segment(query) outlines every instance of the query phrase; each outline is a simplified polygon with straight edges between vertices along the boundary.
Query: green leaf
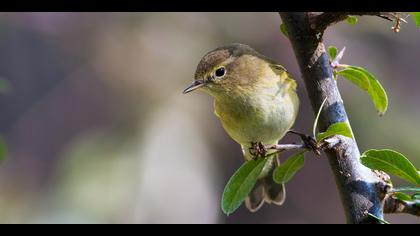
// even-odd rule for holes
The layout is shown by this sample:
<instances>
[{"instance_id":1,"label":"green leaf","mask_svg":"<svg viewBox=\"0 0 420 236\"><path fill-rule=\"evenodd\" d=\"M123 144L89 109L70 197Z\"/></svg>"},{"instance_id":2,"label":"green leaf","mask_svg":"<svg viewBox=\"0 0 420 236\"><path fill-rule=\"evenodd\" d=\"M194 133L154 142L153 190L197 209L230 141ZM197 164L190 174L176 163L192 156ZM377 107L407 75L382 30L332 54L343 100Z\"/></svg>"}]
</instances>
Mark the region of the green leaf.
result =
<instances>
[{"instance_id":1,"label":"green leaf","mask_svg":"<svg viewBox=\"0 0 420 236\"><path fill-rule=\"evenodd\" d=\"M230 179L227 184L225 188L223 193L221 206L224 213L228 215L234 212L241 205L244 200L249 194L256 183L268 159L264 158L258 158L258 159L245 162L234 174Z\"/></svg>"},{"instance_id":2,"label":"green leaf","mask_svg":"<svg viewBox=\"0 0 420 236\"><path fill-rule=\"evenodd\" d=\"M6 144L3 138L1 136L0 138L0 161L4 160L5 156L6 158L7 152Z\"/></svg>"},{"instance_id":3,"label":"green leaf","mask_svg":"<svg viewBox=\"0 0 420 236\"><path fill-rule=\"evenodd\" d=\"M11 86L10 87L10 83L6 80L0 79L0 93L5 93L9 91Z\"/></svg>"},{"instance_id":4,"label":"green leaf","mask_svg":"<svg viewBox=\"0 0 420 236\"><path fill-rule=\"evenodd\" d=\"M384 89L377 79L369 72L365 69L361 67L353 66L348 66L343 71L348 70L344 73L343 77L349 80L361 88L367 91L376 108L378 112L381 116L386 112L388 105L388 100L387 95ZM345 77L344 75L350 75L349 77ZM368 87L366 88L367 83Z\"/></svg>"},{"instance_id":5,"label":"green leaf","mask_svg":"<svg viewBox=\"0 0 420 236\"><path fill-rule=\"evenodd\" d=\"M334 60L337 55L338 51L336 47L334 46L329 46L328 49L328 53L332 61L333 60Z\"/></svg>"},{"instance_id":6,"label":"green leaf","mask_svg":"<svg viewBox=\"0 0 420 236\"><path fill-rule=\"evenodd\" d=\"M398 188L394 188L393 191L396 192L419 192L420 194L420 187L400 187Z\"/></svg>"},{"instance_id":7,"label":"green leaf","mask_svg":"<svg viewBox=\"0 0 420 236\"><path fill-rule=\"evenodd\" d=\"M420 12L410 12L410 13L412 16L415 23L417 27L420 27Z\"/></svg>"},{"instance_id":8,"label":"green leaf","mask_svg":"<svg viewBox=\"0 0 420 236\"><path fill-rule=\"evenodd\" d=\"M397 193L394 193L395 198L402 201L412 201L412 197L404 193L400 192L395 192Z\"/></svg>"},{"instance_id":9,"label":"green leaf","mask_svg":"<svg viewBox=\"0 0 420 236\"><path fill-rule=\"evenodd\" d=\"M282 184L280 183L285 183L291 180L293 177L304 165L305 160L304 155L304 151L296 154L289 158L282 164L276 168L273 174L274 181L277 183Z\"/></svg>"},{"instance_id":10,"label":"green leaf","mask_svg":"<svg viewBox=\"0 0 420 236\"><path fill-rule=\"evenodd\" d=\"M416 184L420 184L420 176L416 169L410 161L403 155L397 152L392 150L385 149L383 150L368 150L362 154L361 159L362 164L372 169L381 170L388 173L399 177L409 182Z\"/></svg>"},{"instance_id":11,"label":"green leaf","mask_svg":"<svg viewBox=\"0 0 420 236\"><path fill-rule=\"evenodd\" d=\"M352 68L347 68L340 71L338 71L338 75L342 76L342 77L347 79L356 85L364 90L368 90L370 86L370 84L369 80L365 74L359 71Z\"/></svg>"},{"instance_id":12,"label":"green leaf","mask_svg":"<svg viewBox=\"0 0 420 236\"><path fill-rule=\"evenodd\" d=\"M282 32L284 36L288 38L288 36L289 38L288 33L284 24L285 23L281 23L280 27L280 31Z\"/></svg>"},{"instance_id":13,"label":"green leaf","mask_svg":"<svg viewBox=\"0 0 420 236\"><path fill-rule=\"evenodd\" d=\"M348 24L353 25L355 25L358 21L357 17L353 16L348 16L346 20Z\"/></svg>"},{"instance_id":14,"label":"green leaf","mask_svg":"<svg viewBox=\"0 0 420 236\"><path fill-rule=\"evenodd\" d=\"M351 129L349 127L346 122L338 122L340 123L335 123L329 126L327 130L324 132L317 134L317 141L319 141L334 135L340 135L345 136L351 138L353 138Z\"/></svg>"}]
</instances>

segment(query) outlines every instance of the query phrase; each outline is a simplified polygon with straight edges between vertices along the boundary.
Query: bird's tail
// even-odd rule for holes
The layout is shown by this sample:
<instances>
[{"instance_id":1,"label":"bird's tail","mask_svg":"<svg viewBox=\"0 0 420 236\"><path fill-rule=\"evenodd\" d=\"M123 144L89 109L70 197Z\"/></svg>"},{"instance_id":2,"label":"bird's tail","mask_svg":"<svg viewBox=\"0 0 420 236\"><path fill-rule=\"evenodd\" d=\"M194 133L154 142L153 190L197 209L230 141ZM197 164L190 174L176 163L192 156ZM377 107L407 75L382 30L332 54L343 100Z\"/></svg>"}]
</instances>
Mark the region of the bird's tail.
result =
<instances>
[{"instance_id":1,"label":"bird's tail","mask_svg":"<svg viewBox=\"0 0 420 236\"><path fill-rule=\"evenodd\" d=\"M275 167L281 164L276 156L273 160L273 164L267 166L270 168L265 174L260 177L252 190L245 200L245 205L249 211L254 212L258 211L262 207L264 203L280 205L284 203L286 197L286 193L284 184L277 184L273 179L273 174Z\"/></svg>"}]
</instances>

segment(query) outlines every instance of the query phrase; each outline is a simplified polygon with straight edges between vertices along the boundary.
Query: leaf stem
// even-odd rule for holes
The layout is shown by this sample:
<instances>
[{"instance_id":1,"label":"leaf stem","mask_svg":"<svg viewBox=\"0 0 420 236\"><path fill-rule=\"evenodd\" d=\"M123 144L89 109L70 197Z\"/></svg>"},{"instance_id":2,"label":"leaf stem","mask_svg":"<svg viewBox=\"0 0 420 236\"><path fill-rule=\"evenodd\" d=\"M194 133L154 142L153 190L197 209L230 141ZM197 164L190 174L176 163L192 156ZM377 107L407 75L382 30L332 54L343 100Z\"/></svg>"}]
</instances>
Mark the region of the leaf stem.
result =
<instances>
[{"instance_id":1,"label":"leaf stem","mask_svg":"<svg viewBox=\"0 0 420 236\"><path fill-rule=\"evenodd\" d=\"M316 135L316 131L318 123L319 118L324 105L325 105L326 100L327 102L328 97L325 97L325 98L320 107L318 111L314 122L313 129L313 136L315 139Z\"/></svg>"}]
</instances>

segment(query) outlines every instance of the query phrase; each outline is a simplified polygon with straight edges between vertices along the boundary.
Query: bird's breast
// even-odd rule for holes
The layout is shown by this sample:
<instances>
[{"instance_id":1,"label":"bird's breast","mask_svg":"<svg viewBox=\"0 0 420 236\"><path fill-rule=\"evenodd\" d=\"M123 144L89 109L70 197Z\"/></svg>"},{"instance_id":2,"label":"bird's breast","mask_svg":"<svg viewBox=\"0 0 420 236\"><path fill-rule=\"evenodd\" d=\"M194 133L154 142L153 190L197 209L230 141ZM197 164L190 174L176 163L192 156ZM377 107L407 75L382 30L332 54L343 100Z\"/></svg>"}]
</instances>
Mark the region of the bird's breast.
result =
<instances>
[{"instance_id":1,"label":"bird's breast","mask_svg":"<svg viewBox=\"0 0 420 236\"><path fill-rule=\"evenodd\" d=\"M266 144L270 144L277 143L292 126L297 115L298 103L297 95L294 90L285 90L284 88L276 86L272 86L267 88L261 88L252 93L243 92L235 95L231 95L227 98L215 100L215 113L219 118L224 128L227 132L235 141L244 146L249 146L251 142L262 142Z\"/></svg>"}]
</instances>

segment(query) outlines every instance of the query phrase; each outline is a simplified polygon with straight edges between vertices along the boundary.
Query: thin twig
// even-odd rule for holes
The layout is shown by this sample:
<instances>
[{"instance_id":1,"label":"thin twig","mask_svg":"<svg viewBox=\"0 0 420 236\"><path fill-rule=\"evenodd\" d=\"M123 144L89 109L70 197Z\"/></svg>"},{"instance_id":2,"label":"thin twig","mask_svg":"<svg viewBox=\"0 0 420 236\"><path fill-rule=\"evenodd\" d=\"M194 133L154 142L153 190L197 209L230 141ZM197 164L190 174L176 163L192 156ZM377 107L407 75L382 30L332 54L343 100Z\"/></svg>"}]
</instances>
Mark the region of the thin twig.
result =
<instances>
[{"instance_id":1,"label":"thin twig","mask_svg":"<svg viewBox=\"0 0 420 236\"><path fill-rule=\"evenodd\" d=\"M259 156L266 157L276 155L284 151L293 150L298 150L302 149L311 150L304 144L306 143L298 144L285 144L265 145L265 146L260 143L257 145L255 145L249 149L251 155L255 157L255 158ZM275 152L267 153L267 150L275 150Z\"/></svg>"},{"instance_id":2,"label":"thin twig","mask_svg":"<svg viewBox=\"0 0 420 236\"><path fill-rule=\"evenodd\" d=\"M307 149L306 145L302 143L303 144L279 144L266 146L266 148L270 150L285 151L292 150Z\"/></svg>"},{"instance_id":3,"label":"thin twig","mask_svg":"<svg viewBox=\"0 0 420 236\"><path fill-rule=\"evenodd\" d=\"M388 214L403 213L414 215L420 217L420 204L413 201L403 201L395 198L394 196L390 195L385 199L384 208L384 212Z\"/></svg>"},{"instance_id":4,"label":"thin twig","mask_svg":"<svg viewBox=\"0 0 420 236\"><path fill-rule=\"evenodd\" d=\"M321 141L321 142L317 143L317 147L308 146L305 142L303 142L299 144L283 144L265 145L264 148L266 150L274 150L279 152L273 153L271 153L267 154L267 156L279 153L285 151L298 150L317 151L317 152L324 151L327 149L329 149L333 150L336 146L336 145L344 138L338 135L335 135L328 138ZM251 148L249 149L256 152L255 148ZM313 149L315 148L316 150Z\"/></svg>"},{"instance_id":5,"label":"thin twig","mask_svg":"<svg viewBox=\"0 0 420 236\"><path fill-rule=\"evenodd\" d=\"M383 18L384 18L383 13L379 12L324 12L323 14L312 16L314 18L310 20L312 21L311 28L319 32L324 32L328 27L341 21L342 21L346 20L348 16L353 15L362 16L366 15L371 16L377 16Z\"/></svg>"}]
</instances>

